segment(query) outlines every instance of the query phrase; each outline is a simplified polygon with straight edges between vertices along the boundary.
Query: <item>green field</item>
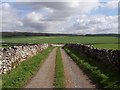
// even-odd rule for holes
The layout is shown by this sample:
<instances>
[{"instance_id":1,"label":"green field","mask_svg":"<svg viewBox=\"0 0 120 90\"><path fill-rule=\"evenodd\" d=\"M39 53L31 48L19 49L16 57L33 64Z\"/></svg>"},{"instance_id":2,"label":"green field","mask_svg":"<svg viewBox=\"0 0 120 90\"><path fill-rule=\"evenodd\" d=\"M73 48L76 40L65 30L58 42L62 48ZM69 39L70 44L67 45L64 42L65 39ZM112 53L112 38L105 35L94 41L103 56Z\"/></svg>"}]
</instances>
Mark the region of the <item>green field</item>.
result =
<instances>
[{"instance_id":1,"label":"green field","mask_svg":"<svg viewBox=\"0 0 120 90\"><path fill-rule=\"evenodd\" d=\"M93 44L95 47L100 48L114 49L118 49L118 37L106 36L25 36L23 37L9 37L3 38L1 39L5 42L16 43L76 43L89 44Z\"/></svg>"},{"instance_id":2,"label":"green field","mask_svg":"<svg viewBox=\"0 0 120 90\"><path fill-rule=\"evenodd\" d=\"M120 47L120 44L93 44L94 47L101 49L112 49L116 50L119 49L120 51L119 45Z\"/></svg>"}]
</instances>

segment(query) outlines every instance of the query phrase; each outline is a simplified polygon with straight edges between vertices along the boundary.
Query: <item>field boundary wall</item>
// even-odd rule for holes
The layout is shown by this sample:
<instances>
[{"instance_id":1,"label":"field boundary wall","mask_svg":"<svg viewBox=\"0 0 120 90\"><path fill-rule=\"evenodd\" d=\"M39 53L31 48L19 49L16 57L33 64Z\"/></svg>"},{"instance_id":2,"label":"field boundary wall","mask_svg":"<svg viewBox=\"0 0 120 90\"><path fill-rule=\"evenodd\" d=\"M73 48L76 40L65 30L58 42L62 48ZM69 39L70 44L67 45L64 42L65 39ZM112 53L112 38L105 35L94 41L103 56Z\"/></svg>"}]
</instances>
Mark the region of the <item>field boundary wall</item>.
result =
<instances>
[{"instance_id":1,"label":"field boundary wall","mask_svg":"<svg viewBox=\"0 0 120 90\"><path fill-rule=\"evenodd\" d=\"M17 67L20 63L28 59L28 58L33 56L36 55L36 54L41 52L47 48L48 48L49 45L47 44L36 44L34 45L26 45L18 46L14 46L7 48L1 48L0 51L0 74L4 74L9 72L13 69Z\"/></svg>"},{"instance_id":2,"label":"field boundary wall","mask_svg":"<svg viewBox=\"0 0 120 90\"><path fill-rule=\"evenodd\" d=\"M93 60L98 60L98 62L100 62L104 63L104 64L114 68L120 70L120 50L114 50L100 49L96 48L91 45L76 44L67 44L63 47L70 49L71 49L82 55L84 55L84 56L93 58Z\"/></svg>"}]
</instances>

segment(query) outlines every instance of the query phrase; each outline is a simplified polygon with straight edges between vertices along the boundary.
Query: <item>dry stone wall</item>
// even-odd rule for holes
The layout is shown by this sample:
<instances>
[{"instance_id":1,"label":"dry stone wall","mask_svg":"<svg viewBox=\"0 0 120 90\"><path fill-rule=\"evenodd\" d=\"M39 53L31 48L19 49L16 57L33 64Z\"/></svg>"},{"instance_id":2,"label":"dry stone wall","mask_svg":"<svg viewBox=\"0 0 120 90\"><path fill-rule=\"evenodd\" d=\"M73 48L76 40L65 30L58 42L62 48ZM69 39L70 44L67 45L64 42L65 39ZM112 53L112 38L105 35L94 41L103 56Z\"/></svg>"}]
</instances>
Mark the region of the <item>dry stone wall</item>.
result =
<instances>
[{"instance_id":1,"label":"dry stone wall","mask_svg":"<svg viewBox=\"0 0 120 90\"><path fill-rule=\"evenodd\" d=\"M7 48L1 48L0 51L0 74L4 74L11 71L14 67L15 69L17 65L18 65L25 60L27 60L27 58L31 57L42 51L48 47L50 45L46 44L37 44L35 45L29 45L15 46Z\"/></svg>"},{"instance_id":2,"label":"dry stone wall","mask_svg":"<svg viewBox=\"0 0 120 90\"><path fill-rule=\"evenodd\" d=\"M84 55L88 57L94 58L94 59L104 63L104 64L114 68L120 70L120 50L112 50L102 49L94 48L93 46L89 45L75 44L66 44L64 47L71 49L75 51L80 54Z\"/></svg>"}]
</instances>

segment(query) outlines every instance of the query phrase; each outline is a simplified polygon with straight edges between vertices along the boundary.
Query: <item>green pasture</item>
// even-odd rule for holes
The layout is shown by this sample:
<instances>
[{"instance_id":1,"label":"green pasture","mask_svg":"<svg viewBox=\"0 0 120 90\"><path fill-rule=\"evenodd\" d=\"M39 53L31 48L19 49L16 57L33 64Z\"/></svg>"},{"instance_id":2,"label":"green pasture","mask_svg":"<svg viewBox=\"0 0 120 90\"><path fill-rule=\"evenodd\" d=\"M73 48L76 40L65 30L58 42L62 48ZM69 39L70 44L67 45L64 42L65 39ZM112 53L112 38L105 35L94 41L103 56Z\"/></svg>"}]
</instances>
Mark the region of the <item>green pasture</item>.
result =
<instances>
[{"instance_id":1,"label":"green pasture","mask_svg":"<svg viewBox=\"0 0 120 90\"><path fill-rule=\"evenodd\" d=\"M119 49L120 51L120 44L93 44L94 47L101 49L111 49L118 50Z\"/></svg>"},{"instance_id":2,"label":"green pasture","mask_svg":"<svg viewBox=\"0 0 120 90\"><path fill-rule=\"evenodd\" d=\"M22 37L8 37L2 38L3 43L4 42L17 43L42 43L40 44L45 43L74 43L89 44L93 44L95 47L99 48L114 49L118 49L118 37L106 36L26 36Z\"/></svg>"},{"instance_id":3,"label":"green pasture","mask_svg":"<svg viewBox=\"0 0 120 90\"><path fill-rule=\"evenodd\" d=\"M2 38L2 40L6 42L19 43L118 43L118 37L103 36L48 36L50 37L46 36L27 36L29 37L25 36L27 37L12 37Z\"/></svg>"}]
</instances>

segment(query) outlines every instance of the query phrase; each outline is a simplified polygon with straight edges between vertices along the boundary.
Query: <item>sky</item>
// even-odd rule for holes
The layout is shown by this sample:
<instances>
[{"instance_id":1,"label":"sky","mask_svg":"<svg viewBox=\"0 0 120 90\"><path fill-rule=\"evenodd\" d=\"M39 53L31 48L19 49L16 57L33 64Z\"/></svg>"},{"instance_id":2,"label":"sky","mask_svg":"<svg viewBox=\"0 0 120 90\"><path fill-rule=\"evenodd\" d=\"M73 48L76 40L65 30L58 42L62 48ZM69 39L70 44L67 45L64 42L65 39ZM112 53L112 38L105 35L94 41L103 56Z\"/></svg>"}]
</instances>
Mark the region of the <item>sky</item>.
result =
<instances>
[{"instance_id":1,"label":"sky","mask_svg":"<svg viewBox=\"0 0 120 90\"><path fill-rule=\"evenodd\" d=\"M75 34L103 34L118 33L118 4L119 0L2 0L2 2L0 2L0 27L2 32L26 32L45 33L56 33Z\"/></svg>"}]
</instances>

